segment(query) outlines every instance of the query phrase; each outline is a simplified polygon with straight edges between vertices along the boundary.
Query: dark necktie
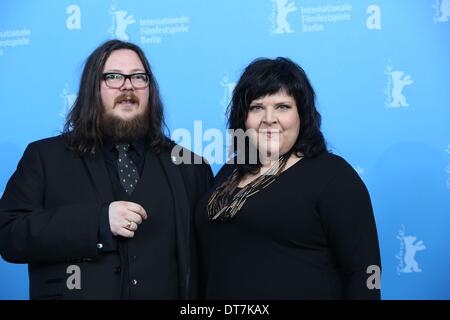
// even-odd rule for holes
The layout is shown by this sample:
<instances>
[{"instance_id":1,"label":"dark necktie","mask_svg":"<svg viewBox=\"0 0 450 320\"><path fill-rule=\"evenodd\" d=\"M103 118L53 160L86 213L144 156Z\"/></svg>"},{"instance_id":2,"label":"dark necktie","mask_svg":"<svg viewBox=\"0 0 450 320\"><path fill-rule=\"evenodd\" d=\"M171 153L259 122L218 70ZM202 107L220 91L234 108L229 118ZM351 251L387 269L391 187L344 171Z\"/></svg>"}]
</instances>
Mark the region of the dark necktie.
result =
<instances>
[{"instance_id":1,"label":"dark necktie","mask_svg":"<svg viewBox=\"0 0 450 320\"><path fill-rule=\"evenodd\" d=\"M139 180L139 175L138 170L136 166L130 158L128 152L130 145L128 144L120 144L115 147L118 151L118 158L117 162L119 178L124 189L128 195L131 195L135 187Z\"/></svg>"}]
</instances>

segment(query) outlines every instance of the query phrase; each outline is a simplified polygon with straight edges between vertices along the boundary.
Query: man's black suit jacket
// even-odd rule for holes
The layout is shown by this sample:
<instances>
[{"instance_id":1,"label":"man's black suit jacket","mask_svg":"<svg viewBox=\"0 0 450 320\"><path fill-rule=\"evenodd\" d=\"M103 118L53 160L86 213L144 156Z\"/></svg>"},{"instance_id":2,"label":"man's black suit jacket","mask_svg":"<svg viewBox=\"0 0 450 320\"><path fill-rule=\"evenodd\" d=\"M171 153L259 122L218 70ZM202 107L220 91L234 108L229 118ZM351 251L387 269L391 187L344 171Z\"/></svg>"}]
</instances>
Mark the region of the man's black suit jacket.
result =
<instances>
[{"instance_id":1,"label":"man's black suit jacket","mask_svg":"<svg viewBox=\"0 0 450 320\"><path fill-rule=\"evenodd\" d=\"M61 135L31 143L26 149L16 171L10 179L0 201L0 254L7 261L15 263L29 263L30 299L49 298L78 299L115 299L120 297L117 276L111 271L121 263L118 252L101 253L98 248L100 215L102 205L113 201L113 191L101 150L93 156L78 156L68 150L65 137ZM197 282L197 266L192 221L196 201L209 187L212 177L212 173L209 164L175 164L169 147L159 153L158 157L168 180L174 201L179 286L181 298L186 299L196 298ZM82 290L68 290L66 283L68 265L78 265L82 271L83 283ZM152 259L151 254L141 254L142 259ZM152 195L141 194L143 201ZM192 158L197 156L183 148ZM144 271L139 277L147 276Z\"/></svg>"}]
</instances>

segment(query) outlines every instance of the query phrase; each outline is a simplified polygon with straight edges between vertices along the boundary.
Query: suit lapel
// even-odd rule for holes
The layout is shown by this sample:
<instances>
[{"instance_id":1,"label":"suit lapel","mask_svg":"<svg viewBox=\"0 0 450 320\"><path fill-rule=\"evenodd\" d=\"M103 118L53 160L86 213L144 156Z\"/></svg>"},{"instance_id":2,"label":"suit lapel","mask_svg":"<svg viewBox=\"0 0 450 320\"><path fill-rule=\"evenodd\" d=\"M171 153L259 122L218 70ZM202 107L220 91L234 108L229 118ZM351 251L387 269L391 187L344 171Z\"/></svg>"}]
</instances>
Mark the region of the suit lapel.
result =
<instances>
[{"instance_id":1,"label":"suit lapel","mask_svg":"<svg viewBox=\"0 0 450 320\"><path fill-rule=\"evenodd\" d=\"M100 203L110 202L114 199L112 186L107 170L103 155L101 151L99 151L93 156L84 156L83 161L87 169L92 182L97 192Z\"/></svg>"}]
</instances>

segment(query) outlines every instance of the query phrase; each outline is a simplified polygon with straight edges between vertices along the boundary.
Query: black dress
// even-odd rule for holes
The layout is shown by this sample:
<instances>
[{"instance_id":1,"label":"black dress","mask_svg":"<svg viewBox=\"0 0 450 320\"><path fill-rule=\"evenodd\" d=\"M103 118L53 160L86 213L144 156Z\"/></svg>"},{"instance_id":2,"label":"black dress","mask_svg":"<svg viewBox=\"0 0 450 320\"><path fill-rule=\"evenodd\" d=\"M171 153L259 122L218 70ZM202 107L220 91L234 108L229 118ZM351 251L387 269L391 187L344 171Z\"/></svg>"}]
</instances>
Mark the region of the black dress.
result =
<instances>
[{"instance_id":1,"label":"black dress","mask_svg":"<svg viewBox=\"0 0 450 320\"><path fill-rule=\"evenodd\" d=\"M366 269L371 265L381 266L377 234L370 198L365 185L351 166L341 157L326 152L314 158L304 158L283 172L271 185L249 198L241 209L232 220L224 222L207 220L206 204L212 192L232 173L234 165L225 165L217 175L213 187L198 203L195 221L199 251L200 274L203 278L201 288L205 299L380 299L379 289L369 289L366 283L369 276Z\"/></svg>"}]
</instances>

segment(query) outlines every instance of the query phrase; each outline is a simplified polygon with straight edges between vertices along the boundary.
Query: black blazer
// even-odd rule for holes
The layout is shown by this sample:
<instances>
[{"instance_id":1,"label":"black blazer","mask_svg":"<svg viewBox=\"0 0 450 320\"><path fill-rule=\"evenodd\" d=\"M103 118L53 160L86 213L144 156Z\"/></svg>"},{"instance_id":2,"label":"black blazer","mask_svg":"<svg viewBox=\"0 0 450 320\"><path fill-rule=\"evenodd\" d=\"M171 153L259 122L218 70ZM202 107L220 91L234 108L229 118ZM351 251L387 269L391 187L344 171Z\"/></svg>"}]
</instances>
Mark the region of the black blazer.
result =
<instances>
[{"instance_id":1,"label":"black blazer","mask_svg":"<svg viewBox=\"0 0 450 320\"><path fill-rule=\"evenodd\" d=\"M113 191L102 153L98 151L95 156L78 156L68 150L64 135L31 143L26 149L0 200L0 254L8 262L29 264L30 299L51 298L78 299L115 299L120 297L120 282L112 270L120 264L120 258L117 252L101 253L98 248L100 215L102 205L113 201ZM194 209L197 199L209 188L212 177L212 173L209 164L174 164L169 148L162 151L158 156L174 198L174 203L179 285L181 298L188 299L196 298L197 284L197 265L193 230L192 226ZM76 263L82 271L83 286L81 290L69 290L66 285L67 267ZM143 189L138 196L145 209L145 200L148 196ZM151 255L141 254L142 259L151 259ZM182 149L192 157L198 157L186 149ZM139 277L146 277L146 273L142 272Z\"/></svg>"}]
</instances>

